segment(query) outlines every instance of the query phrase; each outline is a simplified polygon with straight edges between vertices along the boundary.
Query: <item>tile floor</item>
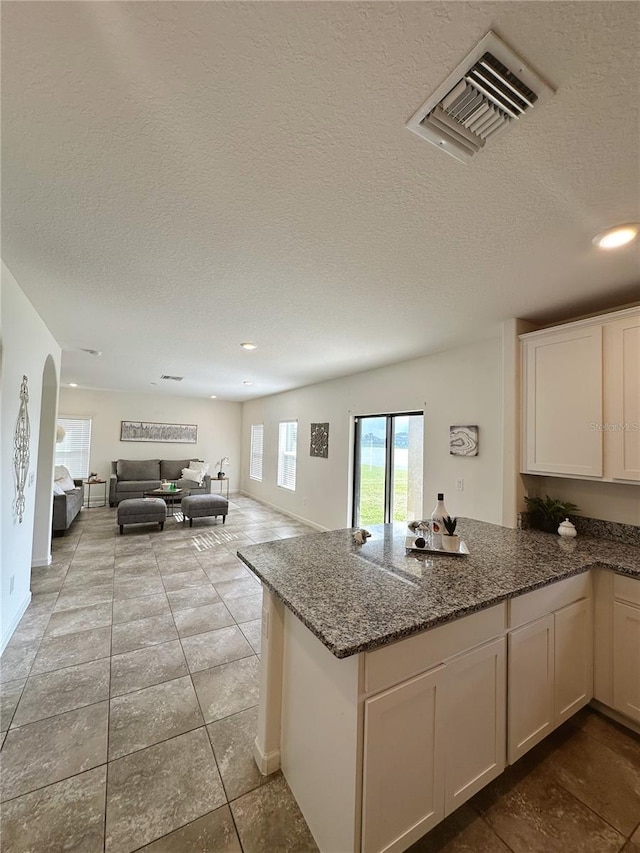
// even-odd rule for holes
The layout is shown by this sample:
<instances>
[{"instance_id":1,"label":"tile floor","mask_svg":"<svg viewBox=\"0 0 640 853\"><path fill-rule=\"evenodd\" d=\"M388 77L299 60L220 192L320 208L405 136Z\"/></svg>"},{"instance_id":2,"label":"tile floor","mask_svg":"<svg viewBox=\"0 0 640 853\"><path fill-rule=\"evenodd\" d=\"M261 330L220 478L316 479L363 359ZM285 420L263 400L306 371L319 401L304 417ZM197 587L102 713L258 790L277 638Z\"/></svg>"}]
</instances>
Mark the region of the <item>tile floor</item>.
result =
<instances>
[{"instance_id":1,"label":"tile floor","mask_svg":"<svg viewBox=\"0 0 640 853\"><path fill-rule=\"evenodd\" d=\"M113 509L84 510L67 536L54 540L54 563L32 571L33 600L0 661L0 801L0 847L4 853L99 853L210 853L274 853L316 851L316 846L282 775L261 778L250 753L255 730L260 640L260 590L256 581L234 555L240 545L304 533L305 527L248 499L234 498L227 521L202 520L190 528L171 518L162 533L152 526L130 527L119 537ZM590 711L585 710L410 849L415 853L618 853L640 853L640 738Z\"/></svg>"}]
</instances>

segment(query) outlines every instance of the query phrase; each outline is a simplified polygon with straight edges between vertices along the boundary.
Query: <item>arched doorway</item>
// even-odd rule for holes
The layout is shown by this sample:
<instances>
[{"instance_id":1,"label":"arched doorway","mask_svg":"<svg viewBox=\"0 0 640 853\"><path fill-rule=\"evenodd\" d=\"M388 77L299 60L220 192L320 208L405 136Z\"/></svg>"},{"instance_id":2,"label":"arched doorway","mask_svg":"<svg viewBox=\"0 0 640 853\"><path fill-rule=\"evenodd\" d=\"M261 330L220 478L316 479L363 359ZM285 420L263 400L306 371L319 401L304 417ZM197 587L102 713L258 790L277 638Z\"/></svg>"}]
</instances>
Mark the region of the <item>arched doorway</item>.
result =
<instances>
[{"instance_id":1,"label":"arched doorway","mask_svg":"<svg viewBox=\"0 0 640 853\"><path fill-rule=\"evenodd\" d=\"M32 554L31 565L38 566L49 565L51 561L51 534L53 503L53 480L55 433L57 410L58 386L56 370L53 358L48 355L43 370L36 476L36 486Z\"/></svg>"}]
</instances>

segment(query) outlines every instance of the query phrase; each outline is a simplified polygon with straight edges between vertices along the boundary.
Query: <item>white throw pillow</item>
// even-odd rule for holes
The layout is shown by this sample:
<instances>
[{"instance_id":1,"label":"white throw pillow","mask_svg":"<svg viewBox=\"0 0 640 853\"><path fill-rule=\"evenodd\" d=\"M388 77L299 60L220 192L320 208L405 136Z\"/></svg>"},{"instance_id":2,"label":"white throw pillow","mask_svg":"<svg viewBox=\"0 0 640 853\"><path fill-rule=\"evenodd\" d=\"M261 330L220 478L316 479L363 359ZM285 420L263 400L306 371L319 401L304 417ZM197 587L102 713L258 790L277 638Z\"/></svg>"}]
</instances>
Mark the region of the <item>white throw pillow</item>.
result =
<instances>
[{"instance_id":1,"label":"white throw pillow","mask_svg":"<svg viewBox=\"0 0 640 853\"><path fill-rule=\"evenodd\" d=\"M76 488L74 481L70 477L66 477L58 478L54 481L62 488L63 492L72 490Z\"/></svg>"},{"instance_id":2,"label":"white throw pillow","mask_svg":"<svg viewBox=\"0 0 640 853\"><path fill-rule=\"evenodd\" d=\"M54 481L53 488L53 494L56 495L64 495L64 490L59 484L59 483Z\"/></svg>"},{"instance_id":3,"label":"white throw pillow","mask_svg":"<svg viewBox=\"0 0 640 853\"><path fill-rule=\"evenodd\" d=\"M208 473L210 467L209 463L202 462L198 460L194 461L192 460L189 464L189 470L196 470L202 472L202 476Z\"/></svg>"},{"instance_id":4,"label":"white throw pillow","mask_svg":"<svg viewBox=\"0 0 640 853\"><path fill-rule=\"evenodd\" d=\"M202 484L202 480L205 474L200 471L188 468L184 468L182 471L182 478L189 481L194 482L199 486Z\"/></svg>"},{"instance_id":5,"label":"white throw pillow","mask_svg":"<svg viewBox=\"0 0 640 853\"><path fill-rule=\"evenodd\" d=\"M54 480L59 480L67 478L71 479L71 475L69 471L65 466L61 465L56 465L54 471Z\"/></svg>"}]
</instances>

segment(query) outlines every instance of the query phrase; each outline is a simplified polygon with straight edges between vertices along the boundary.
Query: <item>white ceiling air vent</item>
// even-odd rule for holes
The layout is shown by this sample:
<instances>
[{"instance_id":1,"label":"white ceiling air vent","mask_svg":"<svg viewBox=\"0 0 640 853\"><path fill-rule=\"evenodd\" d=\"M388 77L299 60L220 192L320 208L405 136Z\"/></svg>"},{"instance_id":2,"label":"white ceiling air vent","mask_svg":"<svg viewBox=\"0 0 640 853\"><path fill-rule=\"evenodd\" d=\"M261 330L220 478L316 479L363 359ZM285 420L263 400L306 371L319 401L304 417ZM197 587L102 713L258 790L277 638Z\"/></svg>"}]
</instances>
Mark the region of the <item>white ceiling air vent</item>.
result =
<instances>
[{"instance_id":1,"label":"white ceiling air vent","mask_svg":"<svg viewBox=\"0 0 640 853\"><path fill-rule=\"evenodd\" d=\"M406 125L410 130L461 161L469 160L484 147L486 143L531 109L553 94L553 90L533 71L491 30L457 67L431 97L412 117Z\"/></svg>"},{"instance_id":2,"label":"white ceiling air vent","mask_svg":"<svg viewBox=\"0 0 640 853\"><path fill-rule=\"evenodd\" d=\"M178 382L183 381L184 377L180 376L165 375L161 375L160 379L164 380L168 380Z\"/></svg>"}]
</instances>

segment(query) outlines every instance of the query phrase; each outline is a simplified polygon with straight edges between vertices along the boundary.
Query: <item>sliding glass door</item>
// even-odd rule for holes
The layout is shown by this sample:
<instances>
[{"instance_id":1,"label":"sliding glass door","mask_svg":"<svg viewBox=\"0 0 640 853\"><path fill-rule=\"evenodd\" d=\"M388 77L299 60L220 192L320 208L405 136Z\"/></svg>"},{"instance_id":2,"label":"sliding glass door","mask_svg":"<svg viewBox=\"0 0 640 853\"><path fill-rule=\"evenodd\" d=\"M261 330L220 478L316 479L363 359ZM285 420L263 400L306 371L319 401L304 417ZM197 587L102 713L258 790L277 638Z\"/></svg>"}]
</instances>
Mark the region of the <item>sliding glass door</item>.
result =
<instances>
[{"instance_id":1,"label":"sliding glass door","mask_svg":"<svg viewBox=\"0 0 640 853\"><path fill-rule=\"evenodd\" d=\"M364 526L371 524L394 521L407 521L422 517L423 449L423 412L356 417L355 424L353 526Z\"/></svg>"}]
</instances>

